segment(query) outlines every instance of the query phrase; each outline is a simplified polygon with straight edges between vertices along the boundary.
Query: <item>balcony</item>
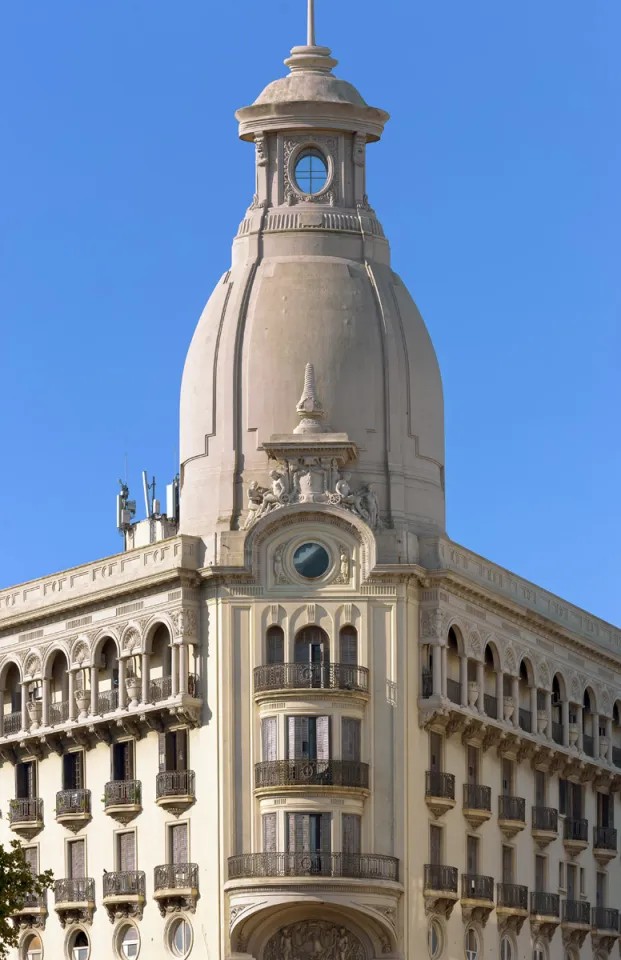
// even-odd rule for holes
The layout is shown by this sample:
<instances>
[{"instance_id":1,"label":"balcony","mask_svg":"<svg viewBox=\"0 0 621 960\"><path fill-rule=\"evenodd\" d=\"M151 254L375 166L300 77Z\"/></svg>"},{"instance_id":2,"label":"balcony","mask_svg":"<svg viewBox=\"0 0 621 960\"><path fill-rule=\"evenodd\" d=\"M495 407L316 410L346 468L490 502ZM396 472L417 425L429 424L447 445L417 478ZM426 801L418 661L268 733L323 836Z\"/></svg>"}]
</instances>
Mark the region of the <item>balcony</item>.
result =
<instances>
[{"instance_id":1,"label":"balcony","mask_svg":"<svg viewBox=\"0 0 621 960\"><path fill-rule=\"evenodd\" d=\"M154 898L157 902L160 912L163 917L176 910L188 910L194 913L198 894L198 865L193 863L178 863L156 866L154 870Z\"/></svg>"},{"instance_id":2,"label":"balcony","mask_svg":"<svg viewBox=\"0 0 621 960\"><path fill-rule=\"evenodd\" d=\"M367 668L354 665L336 663L326 664L294 663L262 665L254 669L254 687L255 695L282 690L305 690L348 691L367 695L369 688L369 672Z\"/></svg>"},{"instance_id":3,"label":"balcony","mask_svg":"<svg viewBox=\"0 0 621 960\"><path fill-rule=\"evenodd\" d=\"M56 797L56 821L75 833L91 820L91 791L86 789L71 789L57 792Z\"/></svg>"},{"instance_id":4,"label":"balcony","mask_svg":"<svg viewBox=\"0 0 621 960\"><path fill-rule=\"evenodd\" d=\"M105 873L103 877L103 903L111 923L122 917L134 917L141 920L146 896L146 886L145 875L143 871L133 871L131 872L121 872Z\"/></svg>"},{"instance_id":5,"label":"balcony","mask_svg":"<svg viewBox=\"0 0 621 960\"><path fill-rule=\"evenodd\" d=\"M563 727L562 723L554 721L552 723L552 740L558 745L563 745L564 734Z\"/></svg>"},{"instance_id":6,"label":"balcony","mask_svg":"<svg viewBox=\"0 0 621 960\"><path fill-rule=\"evenodd\" d=\"M97 698L97 714L102 716L106 714L114 712L118 709L119 699L118 689L113 689L101 692L100 692Z\"/></svg>"},{"instance_id":7,"label":"balcony","mask_svg":"<svg viewBox=\"0 0 621 960\"><path fill-rule=\"evenodd\" d=\"M3 736L10 736L18 734L21 730L21 711L9 713L4 715L3 720Z\"/></svg>"},{"instance_id":8,"label":"balcony","mask_svg":"<svg viewBox=\"0 0 621 960\"><path fill-rule=\"evenodd\" d=\"M453 703L459 705L461 704L461 685L460 681L449 678L447 678L447 695L449 700Z\"/></svg>"},{"instance_id":9,"label":"balcony","mask_svg":"<svg viewBox=\"0 0 621 960\"><path fill-rule=\"evenodd\" d=\"M592 912L591 925L593 930L604 934L609 933L617 936L619 932L619 910L614 908L600 907L593 907Z\"/></svg>"},{"instance_id":10,"label":"balcony","mask_svg":"<svg viewBox=\"0 0 621 960\"><path fill-rule=\"evenodd\" d=\"M525 828L526 823L525 812L525 799L523 798L506 795L500 795L498 798L498 824L504 835L509 839Z\"/></svg>"},{"instance_id":11,"label":"balcony","mask_svg":"<svg viewBox=\"0 0 621 960\"><path fill-rule=\"evenodd\" d=\"M66 701L50 703L49 708L49 722L50 726L56 726L68 722L69 716L69 700Z\"/></svg>"},{"instance_id":12,"label":"balcony","mask_svg":"<svg viewBox=\"0 0 621 960\"><path fill-rule=\"evenodd\" d=\"M62 879L56 880L54 885L55 899L55 909L58 914L61 925L64 929L68 924L83 922L92 922L95 905L95 883L93 878L77 878L75 879Z\"/></svg>"},{"instance_id":13,"label":"balcony","mask_svg":"<svg viewBox=\"0 0 621 960\"><path fill-rule=\"evenodd\" d=\"M255 765L255 790L265 792L281 791L284 786L294 790L298 788L306 793L309 788L334 788L363 791L369 791L369 768L367 764L356 761L314 760L286 760L259 763Z\"/></svg>"},{"instance_id":14,"label":"balcony","mask_svg":"<svg viewBox=\"0 0 621 960\"><path fill-rule=\"evenodd\" d=\"M158 773L156 779L156 804L176 816L190 807L195 802L195 771L187 770L185 771L166 771Z\"/></svg>"},{"instance_id":15,"label":"balcony","mask_svg":"<svg viewBox=\"0 0 621 960\"><path fill-rule=\"evenodd\" d=\"M532 713L529 709L519 708L519 712L518 717L519 727L526 732L533 733L532 726Z\"/></svg>"},{"instance_id":16,"label":"balcony","mask_svg":"<svg viewBox=\"0 0 621 960\"><path fill-rule=\"evenodd\" d=\"M573 819L566 817L564 824L563 843L570 856L574 857L588 846L588 821L585 819Z\"/></svg>"},{"instance_id":17,"label":"balcony","mask_svg":"<svg viewBox=\"0 0 621 960\"><path fill-rule=\"evenodd\" d=\"M519 934L523 924L528 915L528 891L527 886L507 883L498 883L497 890L496 913L501 923L507 928L512 928Z\"/></svg>"},{"instance_id":18,"label":"balcony","mask_svg":"<svg viewBox=\"0 0 621 960\"><path fill-rule=\"evenodd\" d=\"M29 841L43 829L43 800L39 798L19 798L10 800L9 807L9 819L11 830Z\"/></svg>"},{"instance_id":19,"label":"balcony","mask_svg":"<svg viewBox=\"0 0 621 960\"><path fill-rule=\"evenodd\" d=\"M558 832L558 811L554 808L542 806L532 806L532 817L531 832L534 839L539 846L543 848L556 839Z\"/></svg>"},{"instance_id":20,"label":"balcony","mask_svg":"<svg viewBox=\"0 0 621 960\"><path fill-rule=\"evenodd\" d=\"M484 785L467 783L463 785L463 812L464 816L475 829L491 817L491 788Z\"/></svg>"},{"instance_id":21,"label":"balcony","mask_svg":"<svg viewBox=\"0 0 621 960\"><path fill-rule=\"evenodd\" d=\"M22 908L10 915L14 925L17 929L37 928L42 929L45 925L45 920L48 914L47 903L47 890L40 894L28 894L24 899Z\"/></svg>"},{"instance_id":22,"label":"balcony","mask_svg":"<svg viewBox=\"0 0 621 960\"><path fill-rule=\"evenodd\" d=\"M547 938L552 936L560 922L560 899L558 894L536 891L531 893L530 920L531 931L534 937L540 935Z\"/></svg>"},{"instance_id":23,"label":"balcony","mask_svg":"<svg viewBox=\"0 0 621 960\"><path fill-rule=\"evenodd\" d=\"M612 827L599 827L597 826L593 828L593 854L600 864L604 864L614 859L617 853L617 830Z\"/></svg>"},{"instance_id":24,"label":"balcony","mask_svg":"<svg viewBox=\"0 0 621 960\"><path fill-rule=\"evenodd\" d=\"M436 771L426 771L425 794L425 800L427 805L437 819L448 810L455 806L455 778L453 774Z\"/></svg>"},{"instance_id":25,"label":"balcony","mask_svg":"<svg viewBox=\"0 0 621 960\"><path fill-rule=\"evenodd\" d=\"M463 920L477 922L485 925L488 916L494 906L493 896L494 892L494 881L492 877L475 874L461 874L461 908Z\"/></svg>"},{"instance_id":26,"label":"balcony","mask_svg":"<svg viewBox=\"0 0 621 960\"><path fill-rule=\"evenodd\" d=\"M563 938L566 943L574 943L576 946L581 947L587 934L591 931L591 908L589 903L585 901L565 900L562 906L562 924Z\"/></svg>"},{"instance_id":27,"label":"balcony","mask_svg":"<svg viewBox=\"0 0 621 960\"><path fill-rule=\"evenodd\" d=\"M425 899L426 912L437 912L449 916L458 898L458 872L457 868L440 864L424 864L424 884L423 895Z\"/></svg>"},{"instance_id":28,"label":"balcony","mask_svg":"<svg viewBox=\"0 0 621 960\"><path fill-rule=\"evenodd\" d=\"M497 697L489 694L484 694L483 703L484 713L489 717L496 719L500 719L498 715L498 701Z\"/></svg>"},{"instance_id":29,"label":"balcony","mask_svg":"<svg viewBox=\"0 0 621 960\"><path fill-rule=\"evenodd\" d=\"M130 822L142 810L141 797L141 782L137 780L124 780L120 781L112 781L105 784L104 793L104 813L123 824Z\"/></svg>"},{"instance_id":30,"label":"balcony","mask_svg":"<svg viewBox=\"0 0 621 960\"><path fill-rule=\"evenodd\" d=\"M396 858L380 855L301 852L293 853L267 853L242 855L230 857L228 863L228 875L230 880L243 878L288 877L312 877L355 878L398 882L399 862Z\"/></svg>"}]
</instances>

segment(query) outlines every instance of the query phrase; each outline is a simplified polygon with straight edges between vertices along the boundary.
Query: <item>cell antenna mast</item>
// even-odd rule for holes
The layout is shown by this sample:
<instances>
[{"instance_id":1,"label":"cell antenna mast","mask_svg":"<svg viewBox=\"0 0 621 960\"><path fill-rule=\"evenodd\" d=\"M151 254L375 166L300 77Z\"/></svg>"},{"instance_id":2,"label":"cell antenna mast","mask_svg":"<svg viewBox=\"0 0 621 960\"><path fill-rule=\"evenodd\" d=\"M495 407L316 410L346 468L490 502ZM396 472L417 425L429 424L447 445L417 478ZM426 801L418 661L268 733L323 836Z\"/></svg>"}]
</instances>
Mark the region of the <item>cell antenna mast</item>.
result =
<instances>
[{"instance_id":1,"label":"cell antenna mast","mask_svg":"<svg viewBox=\"0 0 621 960\"><path fill-rule=\"evenodd\" d=\"M315 29L314 6L314 0L308 0L307 25L307 46L315 46Z\"/></svg>"},{"instance_id":2,"label":"cell antenna mast","mask_svg":"<svg viewBox=\"0 0 621 960\"><path fill-rule=\"evenodd\" d=\"M147 471L143 471L142 473L144 497L145 504L146 518L150 519L153 513L152 506L152 495L154 498L155 490L155 477L150 485L148 481Z\"/></svg>"}]
</instances>

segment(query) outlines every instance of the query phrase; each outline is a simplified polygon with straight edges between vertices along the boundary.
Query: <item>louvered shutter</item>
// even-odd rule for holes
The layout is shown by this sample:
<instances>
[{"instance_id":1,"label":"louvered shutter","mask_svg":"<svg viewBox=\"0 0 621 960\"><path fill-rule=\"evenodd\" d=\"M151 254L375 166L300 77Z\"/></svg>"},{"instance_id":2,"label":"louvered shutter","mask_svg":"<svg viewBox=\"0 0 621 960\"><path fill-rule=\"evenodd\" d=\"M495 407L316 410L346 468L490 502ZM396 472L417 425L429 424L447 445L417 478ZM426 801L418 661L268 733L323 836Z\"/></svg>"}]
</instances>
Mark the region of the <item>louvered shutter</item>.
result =
<instances>
[{"instance_id":1,"label":"louvered shutter","mask_svg":"<svg viewBox=\"0 0 621 960\"><path fill-rule=\"evenodd\" d=\"M343 761L354 762L360 761L360 752L361 724L360 720L352 718L342 718L342 757Z\"/></svg>"},{"instance_id":2,"label":"louvered shutter","mask_svg":"<svg viewBox=\"0 0 621 960\"><path fill-rule=\"evenodd\" d=\"M158 735L158 758L159 772L165 772L167 769L167 734L161 731Z\"/></svg>"},{"instance_id":3,"label":"louvered shutter","mask_svg":"<svg viewBox=\"0 0 621 960\"><path fill-rule=\"evenodd\" d=\"M74 762L74 789L82 789L84 785L84 754L82 751L78 751L73 754Z\"/></svg>"},{"instance_id":4,"label":"louvered shutter","mask_svg":"<svg viewBox=\"0 0 621 960\"><path fill-rule=\"evenodd\" d=\"M433 865L441 864L442 860L441 853L442 831L441 828L435 825L430 825L430 863Z\"/></svg>"},{"instance_id":5,"label":"louvered shutter","mask_svg":"<svg viewBox=\"0 0 621 960\"><path fill-rule=\"evenodd\" d=\"M287 816L287 839L288 851L293 854L298 848L298 843L301 843L302 827L300 818L302 818L300 814L289 813Z\"/></svg>"},{"instance_id":6,"label":"louvered shutter","mask_svg":"<svg viewBox=\"0 0 621 960\"><path fill-rule=\"evenodd\" d=\"M136 858L135 835L132 831L125 833L121 833L118 838L118 866L120 872L133 872L136 868Z\"/></svg>"},{"instance_id":7,"label":"louvered shutter","mask_svg":"<svg viewBox=\"0 0 621 960\"><path fill-rule=\"evenodd\" d=\"M294 651L294 659L296 663L308 663L310 658L309 649L309 643L305 630L297 638L296 636Z\"/></svg>"},{"instance_id":8,"label":"louvered shutter","mask_svg":"<svg viewBox=\"0 0 621 960\"><path fill-rule=\"evenodd\" d=\"M134 779L134 760L133 741L129 741L124 744L125 749L124 766L124 780L129 781Z\"/></svg>"},{"instance_id":9,"label":"louvered shutter","mask_svg":"<svg viewBox=\"0 0 621 960\"><path fill-rule=\"evenodd\" d=\"M263 844L263 853L272 853L276 852L277 838L277 813L271 813L262 816Z\"/></svg>"},{"instance_id":10,"label":"louvered shutter","mask_svg":"<svg viewBox=\"0 0 621 960\"><path fill-rule=\"evenodd\" d=\"M342 664L349 665L357 665L358 661L358 642L356 629L352 627L344 627L340 633L340 660Z\"/></svg>"},{"instance_id":11,"label":"louvered shutter","mask_svg":"<svg viewBox=\"0 0 621 960\"><path fill-rule=\"evenodd\" d=\"M72 879L79 879L85 877L85 840L77 840L70 843L70 871Z\"/></svg>"},{"instance_id":12,"label":"louvered shutter","mask_svg":"<svg viewBox=\"0 0 621 960\"><path fill-rule=\"evenodd\" d=\"M288 717L288 759L308 759L309 755L309 717Z\"/></svg>"},{"instance_id":13,"label":"louvered shutter","mask_svg":"<svg viewBox=\"0 0 621 960\"><path fill-rule=\"evenodd\" d=\"M24 858L32 874L38 874L38 858L37 854L38 852L36 847L28 847L23 850L24 854Z\"/></svg>"},{"instance_id":14,"label":"louvered shutter","mask_svg":"<svg viewBox=\"0 0 621 960\"><path fill-rule=\"evenodd\" d=\"M174 770L183 771L187 770L188 744L188 732L186 729L176 730L175 741L175 747L176 755L174 760L175 764Z\"/></svg>"},{"instance_id":15,"label":"louvered shutter","mask_svg":"<svg viewBox=\"0 0 621 960\"><path fill-rule=\"evenodd\" d=\"M267 664L282 664L284 661L284 635L283 631L280 627L274 626L269 628L267 635Z\"/></svg>"},{"instance_id":16,"label":"louvered shutter","mask_svg":"<svg viewBox=\"0 0 621 960\"><path fill-rule=\"evenodd\" d=\"M171 842L172 864L188 863L187 824L176 824L171 827Z\"/></svg>"},{"instance_id":17,"label":"louvered shutter","mask_svg":"<svg viewBox=\"0 0 621 960\"><path fill-rule=\"evenodd\" d=\"M361 842L361 819L359 815L346 814L342 814L342 852L345 854L360 854Z\"/></svg>"},{"instance_id":18,"label":"louvered shutter","mask_svg":"<svg viewBox=\"0 0 621 960\"><path fill-rule=\"evenodd\" d=\"M262 758L264 762L277 761L277 717L263 718L261 725L262 743Z\"/></svg>"},{"instance_id":19,"label":"louvered shutter","mask_svg":"<svg viewBox=\"0 0 621 960\"><path fill-rule=\"evenodd\" d=\"M330 760L330 717L316 717L316 760Z\"/></svg>"},{"instance_id":20,"label":"louvered shutter","mask_svg":"<svg viewBox=\"0 0 621 960\"><path fill-rule=\"evenodd\" d=\"M331 814L321 814L319 819L320 821L320 842L319 846L322 853L331 853L331 830L332 818Z\"/></svg>"}]
</instances>

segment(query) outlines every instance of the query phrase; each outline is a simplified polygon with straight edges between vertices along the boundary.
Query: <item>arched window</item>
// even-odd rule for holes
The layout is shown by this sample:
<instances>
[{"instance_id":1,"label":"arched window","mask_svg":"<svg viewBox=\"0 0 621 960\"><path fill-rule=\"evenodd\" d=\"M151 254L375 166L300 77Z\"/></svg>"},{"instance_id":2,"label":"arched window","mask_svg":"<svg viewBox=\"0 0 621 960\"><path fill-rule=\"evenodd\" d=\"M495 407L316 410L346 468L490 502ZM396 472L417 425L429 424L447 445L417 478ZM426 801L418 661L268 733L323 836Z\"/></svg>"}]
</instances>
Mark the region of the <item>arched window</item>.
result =
<instances>
[{"instance_id":1,"label":"arched window","mask_svg":"<svg viewBox=\"0 0 621 960\"><path fill-rule=\"evenodd\" d=\"M479 940L477 932L473 927L469 927L466 931L465 938L465 954L466 960L478 960L479 952Z\"/></svg>"},{"instance_id":2,"label":"arched window","mask_svg":"<svg viewBox=\"0 0 621 960\"><path fill-rule=\"evenodd\" d=\"M358 636L355 627L348 625L342 628L340 632L340 653L339 655L341 664L353 666L358 665Z\"/></svg>"},{"instance_id":3,"label":"arched window","mask_svg":"<svg viewBox=\"0 0 621 960\"><path fill-rule=\"evenodd\" d=\"M538 939L533 946L533 951L532 960L547 960L547 954L544 943Z\"/></svg>"},{"instance_id":4,"label":"arched window","mask_svg":"<svg viewBox=\"0 0 621 960\"><path fill-rule=\"evenodd\" d=\"M81 930L77 930L74 934L71 940L71 960L88 960L90 951L90 946L87 934Z\"/></svg>"},{"instance_id":5,"label":"arched window","mask_svg":"<svg viewBox=\"0 0 621 960\"><path fill-rule=\"evenodd\" d=\"M505 935L501 937L500 950L500 960L514 960L514 949L513 942L509 936Z\"/></svg>"},{"instance_id":6,"label":"arched window","mask_svg":"<svg viewBox=\"0 0 621 960\"><path fill-rule=\"evenodd\" d=\"M428 928L428 951L430 960L438 960L442 953L443 949L443 930L440 921L434 917L430 922Z\"/></svg>"},{"instance_id":7,"label":"arched window","mask_svg":"<svg viewBox=\"0 0 621 960\"><path fill-rule=\"evenodd\" d=\"M307 626L300 631L295 638L294 657L296 663L324 664L329 662L329 640L327 634L321 628L314 626Z\"/></svg>"},{"instance_id":8,"label":"arched window","mask_svg":"<svg viewBox=\"0 0 621 960\"><path fill-rule=\"evenodd\" d=\"M266 636L266 652L268 664L282 664L284 661L284 633L281 627L277 625L273 625L268 628Z\"/></svg>"},{"instance_id":9,"label":"arched window","mask_svg":"<svg viewBox=\"0 0 621 960\"><path fill-rule=\"evenodd\" d=\"M134 926L130 924L122 928L120 932L118 942L120 955L125 960L137 960L140 950L140 944L138 932Z\"/></svg>"},{"instance_id":10,"label":"arched window","mask_svg":"<svg viewBox=\"0 0 621 960\"><path fill-rule=\"evenodd\" d=\"M41 941L38 935L32 935L25 940L22 956L26 960L42 960L43 954Z\"/></svg>"},{"instance_id":11,"label":"arched window","mask_svg":"<svg viewBox=\"0 0 621 960\"><path fill-rule=\"evenodd\" d=\"M192 930L188 921L184 919L179 919L174 921L169 930L169 934L168 939L170 949L174 957L183 958L187 957L192 945Z\"/></svg>"}]
</instances>

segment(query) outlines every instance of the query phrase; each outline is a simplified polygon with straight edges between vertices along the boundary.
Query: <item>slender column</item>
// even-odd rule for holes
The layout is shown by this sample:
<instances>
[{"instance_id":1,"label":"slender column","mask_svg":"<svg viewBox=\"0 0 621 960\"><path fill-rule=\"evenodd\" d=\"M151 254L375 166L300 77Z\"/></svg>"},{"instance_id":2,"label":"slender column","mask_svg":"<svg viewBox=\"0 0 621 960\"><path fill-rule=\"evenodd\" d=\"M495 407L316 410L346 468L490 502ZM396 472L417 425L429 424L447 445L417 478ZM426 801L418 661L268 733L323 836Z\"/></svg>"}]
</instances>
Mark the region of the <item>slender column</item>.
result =
<instances>
[{"instance_id":1,"label":"slender column","mask_svg":"<svg viewBox=\"0 0 621 960\"><path fill-rule=\"evenodd\" d=\"M530 699L531 721L531 733L536 734L538 730L537 718L538 700L538 695L537 686L530 687Z\"/></svg>"},{"instance_id":2,"label":"slender column","mask_svg":"<svg viewBox=\"0 0 621 960\"><path fill-rule=\"evenodd\" d=\"M550 691L545 691L545 697L547 720L546 734L548 739L552 740L552 695Z\"/></svg>"},{"instance_id":3,"label":"slender column","mask_svg":"<svg viewBox=\"0 0 621 960\"><path fill-rule=\"evenodd\" d=\"M498 720L504 720L504 678L502 670L498 670L496 673L496 697L498 704Z\"/></svg>"},{"instance_id":4,"label":"slender column","mask_svg":"<svg viewBox=\"0 0 621 960\"><path fill-rule=\"evenodd\" d=\"M72 668L68 673L68 717L70 721L74 721L76 717L75 686L76 671Z\"/></svg>"},{"instance_id":5,"label":"slender column","mask_svg":"<svg viewBox=\"0 0 621 960\"><path fill-rule=\"evenodd\" d=\"M477 661L477 682L479 690L478 700L477 704L479 713L484 713L484 663Z\"/></svg>"},{"instance_id":6,"label":"slender column","mask_svg":"<svg viewBox=\"0 0 621 960\"><path fill-rule=\"evenodd\" d=\"M99 706L98 702L99 696L99 669L97 665L92 665L90 669L90 691L91 695L90 700L90 713L93 715L97 715L99 711Z\"/></svg>"},{"instance_id":7,"label":"slender column","mask_svg":"<svg viewBox=\"0 0 621 960\"><path fill-rule=\"evenodd\" d=\"M612 732L612 718L606 718L606 733L608 740L607 760L609 764L612 764L612 753L613 749ZM1 705L0 708L1 711Z\"/></svg>"},{"instance_id":8,"label":"slender column","mask_svg":"<svg viewBox=\"0 0 621 960\"><path fill-rule=\"evenodd\" d=\"M118 705L120 709L125 708L127 701L127 690L126 686L127 666L127 662L126 657L118 660Z\"/></svg>"},{"instance_id":9,"label":"slender column","mask_svg":"<svg viewBox=\"0 0 621 960\"><path fill-rule=\"evenodd\" d=\"M448 649L446 645L442 645L440 649L441 650L442 664L442 695L445 699L447 696L447 683L448 675L447 677L448 663Z\"/></svg>"},{"instance_id":10,"label":"slender column","mask_svg":"<svg viewBox=\"0 0 621 960\"><path fill-rule=\"evenodd\" d=\"M179 692L185 695L188 691L188 646L184 643L179 644Z\"/></svg>"},{"instance_id":11,"label":"slender column","mask_svg":"<svg viewBox=\"0 0 621 960\"><path fill-rule=\"evenodd\" d=\"M432 655L433 685L433 696L440 696L442 691L442 663L441 650L438 644L431 647Z\"/></svg>"},{"instance_id":12,"label":"slender column","mask_svg":"<svg viewBox=\"0 0 621 960\"><path fill-rule=\"evenodd\" d=\"M179 676L179 650L178 645L172 643L171 648L171 695L176 698L179 688L178 680Z\"/></svg>"},{"instance_id":13,"label":"slender column","mask_svg":"<svg viewBox=\"0 0 621 960\"><path fill-rule=\"evenodd\" d=\"M461 705L466 707L468 704L468 659L464 654L460 658L460 683Z\"/></svg>"},{"instance_id":14,"label":"slender column","mask_svg":"<svg viewBox=\"0 0 621 960\"><path fill-rule=\"evenodd\" d=\"M4 736L4 696L5 692L4 689L0 689L0 737Z\"/></svg>"},{"instance_id":15,"label":"slender column","mask_svg":"<svg viewBox=\"0 0 621 960\"><path fill-rule=\"evenodd\" d=\"M563 732L563 745L567 748L569 745L569 719L570 715L569 708L569 701L563 700L561 705Z\"/></svg>"},{"instance_id":16,"label":"slender column","mask_svg":"<svg viewBox=\"0 0 621 960\"><path fill-rule=\"evenodd\" d=\"M42 726L49 726L49 710L50 688L50 678L44 676L42 683Z\"/></svg>"},{"instance_id":17,"label":"slender column","mask_svg":"<svg viewBox=\"0 0 621 960\"><path fill-rule=\"evenodd\" d=\"M600 758L599 753L599 714L593 712L592 717L592 730L594 753L594 757L598 762Z\"/></svg>"},{"instance_id":18,"label":"slender column","mask_svg":"<svg viewBox=\"0 0 621 960\"><path fill-rule=\"evenodd\" d=\"M512 696L514 703L513 724L515 728L519 728L519 710L520 706L519 693L519 678L515 675L512 679Z\"/></svg>"},{"instance_id":19,"label":"slender column","mask_svg":"<svg viewBox=\"0 0 621 960\"><path fill-rule=\"evenodd\" d=\"M150 654L144 652L142 655L142 692L141 694L142 702L146 704L149 700L150 678Z\"/></svg>"},{"instance_id":20,"label":"slender column","mask_svg":"<svg viewBox=\"0 0 621 960\"><path fill-rule=\"evenodd\" d=\"M22 731L26 731L28 728L28 714L27 710L28 694L28 690L29 682L25 681L21 681L21 727Z\"/></svg>"},{"instance_id":21,"label":"slender column","mask_svg":"<svg viewBox=\"0 0 621 960\"><path fill-rule=\"evenodd\" d=\"M583 751L583 709L581 705L575 705L576 715L576 719L578 730L578 738L576 746L579 751Z\"/></svg>"}]
</instances>

